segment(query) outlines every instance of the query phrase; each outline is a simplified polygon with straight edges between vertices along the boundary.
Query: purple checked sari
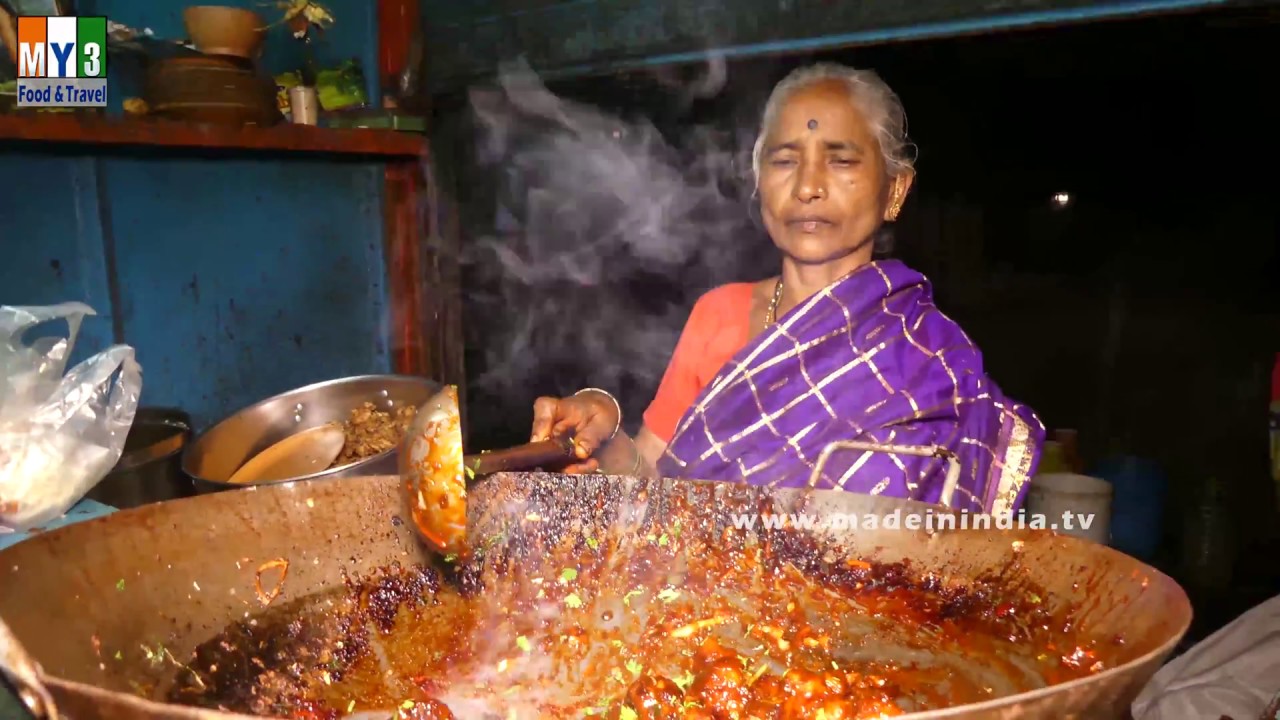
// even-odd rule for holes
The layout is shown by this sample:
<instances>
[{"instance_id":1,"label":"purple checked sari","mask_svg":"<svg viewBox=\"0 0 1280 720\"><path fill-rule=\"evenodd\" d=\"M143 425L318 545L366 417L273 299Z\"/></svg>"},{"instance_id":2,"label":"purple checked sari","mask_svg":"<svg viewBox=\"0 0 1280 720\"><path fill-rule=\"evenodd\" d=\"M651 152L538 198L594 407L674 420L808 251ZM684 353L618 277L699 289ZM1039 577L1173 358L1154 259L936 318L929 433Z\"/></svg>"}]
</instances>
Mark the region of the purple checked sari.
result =
<instances>
[{"instance_id":1,"label":"purple checked sari","mask_svg":"<svg viewBox=\"0 0 1280 720\"><path fill-rule=\"evenodd\" d=\"M833 441L854 440L913 446L939 446L958 456L962 471L950 504L957 509L1002 514L1019 509L1038 463L1044 427L1031 410L1004 396L983 370L981 355L959 326L935 307L927 278L895 260L868 263L795 307L728 361L681 419L658 468L664 477L746 482L760 486L831 488L939 503L948 466L946 458L845 450L832 452L819 477L812 477L819 454Z\"/></svg>"}]
</instances>

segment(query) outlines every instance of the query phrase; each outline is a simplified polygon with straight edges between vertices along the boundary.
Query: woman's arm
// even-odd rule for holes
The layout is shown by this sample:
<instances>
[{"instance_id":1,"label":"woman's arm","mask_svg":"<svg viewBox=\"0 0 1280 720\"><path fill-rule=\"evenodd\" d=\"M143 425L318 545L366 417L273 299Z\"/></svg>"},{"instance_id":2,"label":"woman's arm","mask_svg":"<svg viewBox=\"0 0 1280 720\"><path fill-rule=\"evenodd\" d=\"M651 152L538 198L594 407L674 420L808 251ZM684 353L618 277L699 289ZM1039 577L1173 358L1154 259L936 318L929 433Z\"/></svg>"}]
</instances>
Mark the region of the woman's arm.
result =
<instances>
[{"instance_id":1,"label":"woman's arm","mask_svg":"<svg viewBox=\"0 0 1280 720\"><path fill-rule=\"evenodd\" d=\"M574 434L579 459L564 470L569 473L600 471L607 474L653 477L658 462L667 444L645 426L634 439L620 429L619 407L611 396L601 390L589 389L568 398L539 398L535 403L535 416L531 439L535 442L561 435Z\"/></svg>"},{"instance_id":2,"label":"woman's arm","mask_svg":"<svg viewBox=\"0 0 1280 720\"><path fill-rule=\"evenodd\" d=\"M695 366L696 360L705 355L709 330L724 313L717 306L725 296L723 292L712 291L698 301L691 312L653 401L644 414L642 427L633 439L621 430L621 408L614 397L604 390L586 389L568 398L541 397L535 402L532 441L539 441L553 436L574 433L579 439L579 461L565 470L570 473L599 471L607 474L656 476L656 467L668 444L662 437L669 437L681 417L701 389Z\"/></svg>"},{"instance_id":3,"label":"woman's arm","mask_svg":"<svg viewBox=\"0 0 1280 720\"><path fill-rule=\"evenodd\" d=\"M633 441L647 466L656 469L659 460L666 450L667 443L660 438L646 427L642 428Z\"/></svg>"},{"instance_id":4,"label":"woman's arm","mask_svg":"<svg viewBox=\"0 0 1280 720\"><path fill-rule=\"evenodd\" d=\"M600 471L605 474L645 477L655 477L657 464L666 447L666 443L646 427L642 427L634 439L624 432L620 432L600 450L597 456L600 464Z\"/></svg>"}]
</instances>

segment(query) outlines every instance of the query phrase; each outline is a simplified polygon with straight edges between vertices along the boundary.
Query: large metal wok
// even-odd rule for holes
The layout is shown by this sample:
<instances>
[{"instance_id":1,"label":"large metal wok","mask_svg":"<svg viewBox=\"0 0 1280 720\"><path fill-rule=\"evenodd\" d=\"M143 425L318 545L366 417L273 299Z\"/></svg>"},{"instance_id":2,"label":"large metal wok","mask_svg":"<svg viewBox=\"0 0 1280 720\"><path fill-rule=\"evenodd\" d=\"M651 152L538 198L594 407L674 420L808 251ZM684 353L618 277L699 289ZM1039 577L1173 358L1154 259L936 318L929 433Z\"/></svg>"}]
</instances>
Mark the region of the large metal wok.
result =
<instances>
[{"instance_id":1,"label":"large metal wok","mask_svg":"<svg viewBox=\"0 0 1280 720\"><path fill-rule=\"evenodd\" d=\"M927 529L910 521L938 514L937 507L835 491L776 491L722 483L509 473L491 476L471 491L468 528L485 550L455 577L429 570L413 591L426 598L431 583L459 584L474 597L473 637L439 641L445 619L424 636L436 643L473 644L471 666L504 667L521 686L512 696L538 691L540 701L603 690L597 671L559 667L538 658L550 635L563 632L571 612L547 614L542 604L513 615L502 607L534 579L549 586L573 563L582 570L574 593L620 641L595 648L597 660L652 630L658 601L615 597L639 576L669 580L717 545L789 547L787 539L763 529L733 529L733 514L778 506L847 517L899 517L899 529L806 532L787 536L806 545L788 574L873 561L940 586L982 584L1033 597L1049 618L1067 618L1106 668L1079 679L1040 689L1031 677L1011 680L957 649L932 651L909 645L918 638L905 628L895 647L893 618L881 618L880 630L856 622L857 633L882 633L887 651L953 667L953 677L975 674L998 688L986 702L910 715L914 718L1118 718L1186 631L1192 614L1186 595L1170 578L1120 553L1071 536L1020 529ZM222 718L242 716L155 701L191 685L195 650L237 623L244 634L270 622L261 612L303 615L300 607L320 608L355 575L377 577L381 567L434 563L404 519L400 478L385 476L269 485L147 506L43 534L0 553L0 615L42 668L40 677L62 718ZM376 584L361 602L406 601L405 585ZM818 616L834 613L839 601L782 595L771 602L806 602ZM422 623L445 617L443 606L426 601L418 610ZM309 624L295 619L286 635L303 647ZM684 595L709 603L722 589L703 586ZM462 700L457 717L485 717L483 707ZM444 664L441 682L462 681L462 667ZM292 652L277 637L277 656ZM379 630L369 629L370 644L378 645ZM866 638L844 637L855 647ZM534 629L517 625L537 618ZM883 574L867 582L891 582Z\"/></svg>"}]
</instances>

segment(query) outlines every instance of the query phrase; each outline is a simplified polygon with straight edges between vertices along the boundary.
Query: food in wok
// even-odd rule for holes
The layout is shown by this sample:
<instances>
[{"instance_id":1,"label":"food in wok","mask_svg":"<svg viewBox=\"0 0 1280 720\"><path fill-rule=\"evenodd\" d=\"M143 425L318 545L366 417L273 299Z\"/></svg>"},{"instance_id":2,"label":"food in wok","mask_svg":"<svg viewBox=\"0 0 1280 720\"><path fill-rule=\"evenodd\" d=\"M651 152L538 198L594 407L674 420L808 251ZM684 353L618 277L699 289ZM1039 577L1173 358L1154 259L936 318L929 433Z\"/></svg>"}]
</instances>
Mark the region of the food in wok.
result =
<instances>
[{"instance_id":1,"label":"food in wok","mask_svg":"<svg viewBox=\"0 0 1280 720\"><path fill-rule=\"evenodd\" d=\"M277 483L130 510L41 534L0 552L0 614L43 668L43 681L65 716L83 720L221 720L229 710L280 717L446 717L471 718L584 717L781 717L858 714L864 717L923 710L912 719L1118 717L1188 628L1191 611L1185 593L1161 573L1110 549L1075 538L1019 529L946 529L906 522L934 509L905 501L834 491L780 490L726 483L499 472L467 489L467 534L473 551L450 565L419 540L406 511L401 477L369 477ZM897 527L772 527L749 520L767 513L806 513L805 517L902 517Z\"/></svg>"},{"instance_id":2,"label":"food in wok","mask_svg":"<svg viewBox=\"0 0 1280 720\"><path fill-rule=\"evenodd\" d=\"M871 718L984 700L1106 670L1124 640L1089 641L1031 599L1006 601L988 586L949 589L912 576L908 565L880 565L849 560L821 567L822 580L807 578L790 563L815 561L813 548L779 546L774 549L696 545L703 561L672 567L682 539L643 536L625 551L636 554L634 567L619 571L584 550L581 564L531 576L513 571L495 597L466 597L435 572L417 566L358 582L316 604L286 609L268 620L240 623L197 651L194 661L181 667L170 701L283 717L336 718L357 711L403 709L405 717L582 717L584 713L631 718Z\"/></svg>"},{"instance_id":3,"label":"food in wok","mask_svg":"<svg viewBox=\"0 0 1280 720\"><path fill-rule=\"evenodd\" d=\"M965 547L955 534L925 551L922 563L908 557L924 548L919 536L887 553L838 533L743 527L743 516L782 509L757 488L608 478L510 474L491 477L471 500L473 553L453 567L412 562L349 578L344 585L245 616L185 657L168 660L171 675L145 691L182 704L282 717L529 718L873 718L992 700L1093 676L1151 654L1165 618L1130 622L1126 634L1113 616L1148 587L1133 577L1125 588L1104 586L1123 556L1095 560L1078 575L1097 595L1057 577L1058 588L1042 587L1044 550L1025 556L1030 533L990 531L982 536L1005 561L976 576L958 553L953 573L936 555ZM287 563L261 567L257 597L273 602L287 576ZM896 544L881 533L879 544Z\"/></svg>"}]
</instances>

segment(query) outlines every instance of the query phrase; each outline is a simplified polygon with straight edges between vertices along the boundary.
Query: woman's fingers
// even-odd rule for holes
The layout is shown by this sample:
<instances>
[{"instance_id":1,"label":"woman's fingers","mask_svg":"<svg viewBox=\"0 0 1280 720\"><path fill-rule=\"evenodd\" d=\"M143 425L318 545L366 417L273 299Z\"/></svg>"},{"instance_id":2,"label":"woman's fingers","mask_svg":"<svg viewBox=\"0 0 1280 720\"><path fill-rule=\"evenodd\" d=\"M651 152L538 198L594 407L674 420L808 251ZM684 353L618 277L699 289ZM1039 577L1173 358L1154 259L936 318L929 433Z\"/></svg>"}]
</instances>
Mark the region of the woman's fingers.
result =
<instances>
[{"instance_id":1,"label":"woman's fingers","mask_svg":"<svg viewBox=\"0 0 1280 720\"><path fill-rule=\"evenodd\" d=\"M587 419L580 427L575 439L575 444L579 457L584 459L590 456L600 448L604 441L613 430L613 420L607 417L603 417L601 413L596 412L590 414Z\"/></svg>"},{"instance_id":2,"label":"woman's fingers","mask_svg":"<svg viewBox=\"0 0 1280 720\"><path fill-rule=\"evenodd\" d=\"M579 397L562 398L557 406L555 420L550 432L551 437L573 437L574 453L581 460L587 459L600 445L601 430L595 426L600 423L590 404Z\"/></svg>"},{"instance_id":3,"label":"woman's fingers","mask_svg":"<svg viewBox=\"0 0 1280 720\"><path fill-rule=\"evenodd\" d=\"M574 451L577 458L585 461L595 453L613 432L617 423L616 412L603 412L596 404L581 395L565 398L542 397L536 400L534 406L534 417L531 434L531 442L539 442L555 437L572 437L574 441Z\"/></svg>"},{"instance_id":4,"label":"woman's fingers","mask_svg":"<svg viewBox=\"0 0 1280 720\"><path fill-rule=\"evenodd\" d=\"M552 397L539 397L534 404L533 421L531 433L531 442L539 442L549 439L552 435L553 426L557 419L556 415L560 404L560 400Z\"/></svg>"},{"instance_id":5,"label":"woman's fingers","mask_svg":"<svg viewBox=\"0 0 1280 720\"><path fill-rule=\"evenodd\" d=\"M568 403L562 403L560 410L560 415L551 430L550 435L553 437L562 437L573 436L576 438L579 433L582 422L582 414L568 407Z\"/></svg>"}]
</instances>

